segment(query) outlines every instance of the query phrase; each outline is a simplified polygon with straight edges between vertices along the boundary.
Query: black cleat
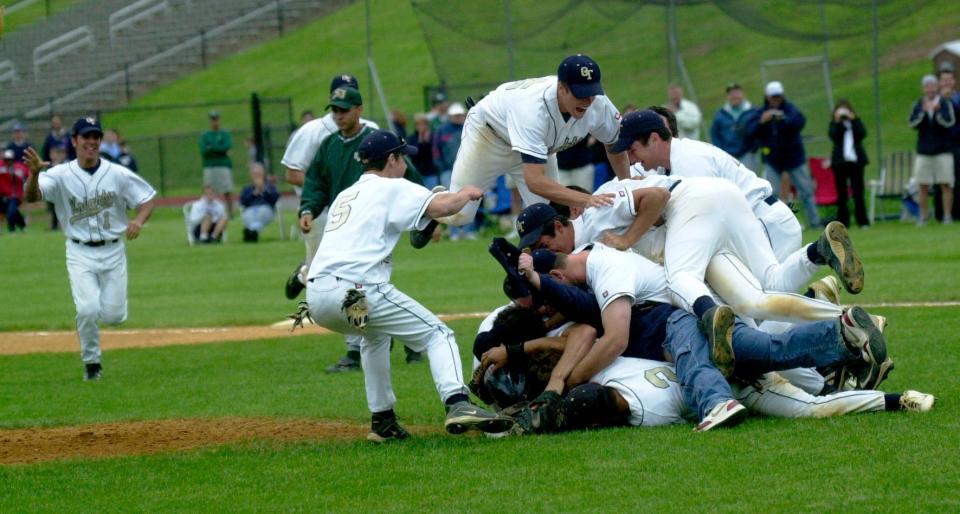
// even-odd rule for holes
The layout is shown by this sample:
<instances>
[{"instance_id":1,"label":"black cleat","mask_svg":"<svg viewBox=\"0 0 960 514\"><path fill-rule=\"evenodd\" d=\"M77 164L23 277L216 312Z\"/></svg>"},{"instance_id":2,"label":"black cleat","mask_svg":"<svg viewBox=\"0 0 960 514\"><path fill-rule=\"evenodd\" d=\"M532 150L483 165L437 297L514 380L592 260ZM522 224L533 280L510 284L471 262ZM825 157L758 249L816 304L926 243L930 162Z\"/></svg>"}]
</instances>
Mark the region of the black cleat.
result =
<instances>
[{"instance_id":1,"label":"black cleat","mask_svg":"<svg viewBox=\"0 0 960 514\"><path fill-rule=\"evenodd\" d=\"M102 367L100 363L89 363L85 365L85 372L84 381L96 381L101 379L102 375Z\"/></svg>"},{"instance_id":2,"label":"black cleat","mask_svg":"<svg viewBox=\"0 0 960 514\"><path fill-rule=\"evenodd\" d=\"M293 272L288 278L285 285L285 295L287 299L291 300L296 299L306 286L300 280L300 272L305 262L300 262Z\"/></svg>"}]
</instances>

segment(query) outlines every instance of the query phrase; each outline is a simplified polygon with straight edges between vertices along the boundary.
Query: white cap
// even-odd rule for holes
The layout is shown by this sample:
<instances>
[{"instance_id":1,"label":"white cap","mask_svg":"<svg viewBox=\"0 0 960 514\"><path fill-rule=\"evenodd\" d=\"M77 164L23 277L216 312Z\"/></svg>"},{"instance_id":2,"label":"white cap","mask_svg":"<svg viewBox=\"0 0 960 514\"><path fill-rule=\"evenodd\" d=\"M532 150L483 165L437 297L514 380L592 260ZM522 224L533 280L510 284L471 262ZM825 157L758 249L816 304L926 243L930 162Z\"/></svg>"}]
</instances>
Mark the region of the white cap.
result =
<instances>
[{"instance_id":1,"label":"white cap","mask_svg":"<svg viewBox=\"0 0 960 514\"><path fill-rule=\"evenodd\" d=\"M767 84L765 88L765 95L769 97L770 96L776 96L784 94L784 89L782 84L778 81L772 81Z\"/></svg>"},{"instance_id":2,"label":"white cap","mask_svg":"<svg viewBox=\"0 0 960 514\"><path fill-rule=\"evenodd\" d=\"M923 76L921 83L924 87L928 84L938 84L938 80L936 76L931 74L928 74Z\"/></svg>"},{"instance_id":3,"label":"white cap","mask_svg":"<svg viewBox=\"0 0 960 514\"><path fill-rule=\"evenodd\" d=\"M447 112L448 116L465 115L467 112L464 105L462 103L456 102L450 105Z\"/></svg>"}]
</instances>

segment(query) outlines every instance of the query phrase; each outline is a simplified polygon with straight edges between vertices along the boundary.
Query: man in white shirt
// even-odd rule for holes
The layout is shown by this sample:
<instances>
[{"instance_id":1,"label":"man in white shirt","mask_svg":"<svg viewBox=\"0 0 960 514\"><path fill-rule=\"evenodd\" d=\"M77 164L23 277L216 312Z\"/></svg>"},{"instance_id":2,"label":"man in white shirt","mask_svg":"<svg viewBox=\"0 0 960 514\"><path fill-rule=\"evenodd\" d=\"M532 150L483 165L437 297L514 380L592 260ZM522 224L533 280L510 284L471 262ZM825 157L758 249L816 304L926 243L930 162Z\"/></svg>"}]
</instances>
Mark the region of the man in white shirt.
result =
<instances>
[{"instance_id":1,"label":"man in white shirt","mask_svg":"<svg viewBox=\"0 0 960 514\"><path fill-rule=\"evenodd\" d=\"M668 103L663 106L669 109L676 117L680 137L700 140L700 131L702 119L702 114L699 108L694 102L683 98L684 90L679 84L671 84L668 89Z\"/></svg>"}]
</instances>

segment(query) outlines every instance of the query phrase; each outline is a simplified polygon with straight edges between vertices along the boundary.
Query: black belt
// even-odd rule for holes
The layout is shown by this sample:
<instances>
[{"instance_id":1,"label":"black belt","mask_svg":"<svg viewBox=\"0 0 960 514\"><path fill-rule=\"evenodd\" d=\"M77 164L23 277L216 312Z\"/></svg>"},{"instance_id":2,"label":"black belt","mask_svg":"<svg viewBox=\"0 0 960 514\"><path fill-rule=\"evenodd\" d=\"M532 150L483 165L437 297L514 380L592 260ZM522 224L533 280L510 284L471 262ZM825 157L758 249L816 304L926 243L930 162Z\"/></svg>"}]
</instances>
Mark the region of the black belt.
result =
<instances>
[{"instance_id":1,"label":"black belt","mask_svg":"<svg viewBox=\"0 0 960 514\"><path fill-rule=\"evenodd\" d=\"M76 239L71 239L72 242L85 246L92 247L97 247L104 246L107 244L113 244L119 242L119 239L115 239L106 241L105 240L97 241L83 241Z\"/></svg>"},{"instance_id":2,"label":"black belt","mask_svg":"<svg viewBox=\"0 0 960 514\"><path fill-rule=\"evenodd\" d=\"M775 195L771 195L764 199L765 203L772 206L773 205L778 201L778 197Z\"/></svg>"},{"instance_id":3,"label":"black belt","mask_svg":"<svg viewBox=\"0 0 960 514\"><path fill-rule=\"evenodd\" d=\"M668 189L669 192L672 192L682 181L680 180L678 180L672 184Z\"/></svg>"}]
</instances>

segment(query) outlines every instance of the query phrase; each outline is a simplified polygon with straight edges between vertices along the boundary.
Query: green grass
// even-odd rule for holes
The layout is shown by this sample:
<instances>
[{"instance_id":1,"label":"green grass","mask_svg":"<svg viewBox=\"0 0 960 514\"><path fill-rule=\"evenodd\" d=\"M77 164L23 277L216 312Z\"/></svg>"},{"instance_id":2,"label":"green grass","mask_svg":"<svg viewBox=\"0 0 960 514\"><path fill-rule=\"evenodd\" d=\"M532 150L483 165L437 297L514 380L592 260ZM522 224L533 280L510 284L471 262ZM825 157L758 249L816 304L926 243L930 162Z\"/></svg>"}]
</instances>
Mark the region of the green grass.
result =
<instances>
[{"instance_id":1,"label":"green grass","mask_svg":"<svg viewBox=\"0 0 960 514\"><path fill-rule=\"evenodd\" d=\"M83 0L39 0L30 5L4 17L4 32L7 34L11 33L30 24L35 23L51 15L68 8ZM8 9L18 2L4 2Z\"/></svg>"}]
</instances>

